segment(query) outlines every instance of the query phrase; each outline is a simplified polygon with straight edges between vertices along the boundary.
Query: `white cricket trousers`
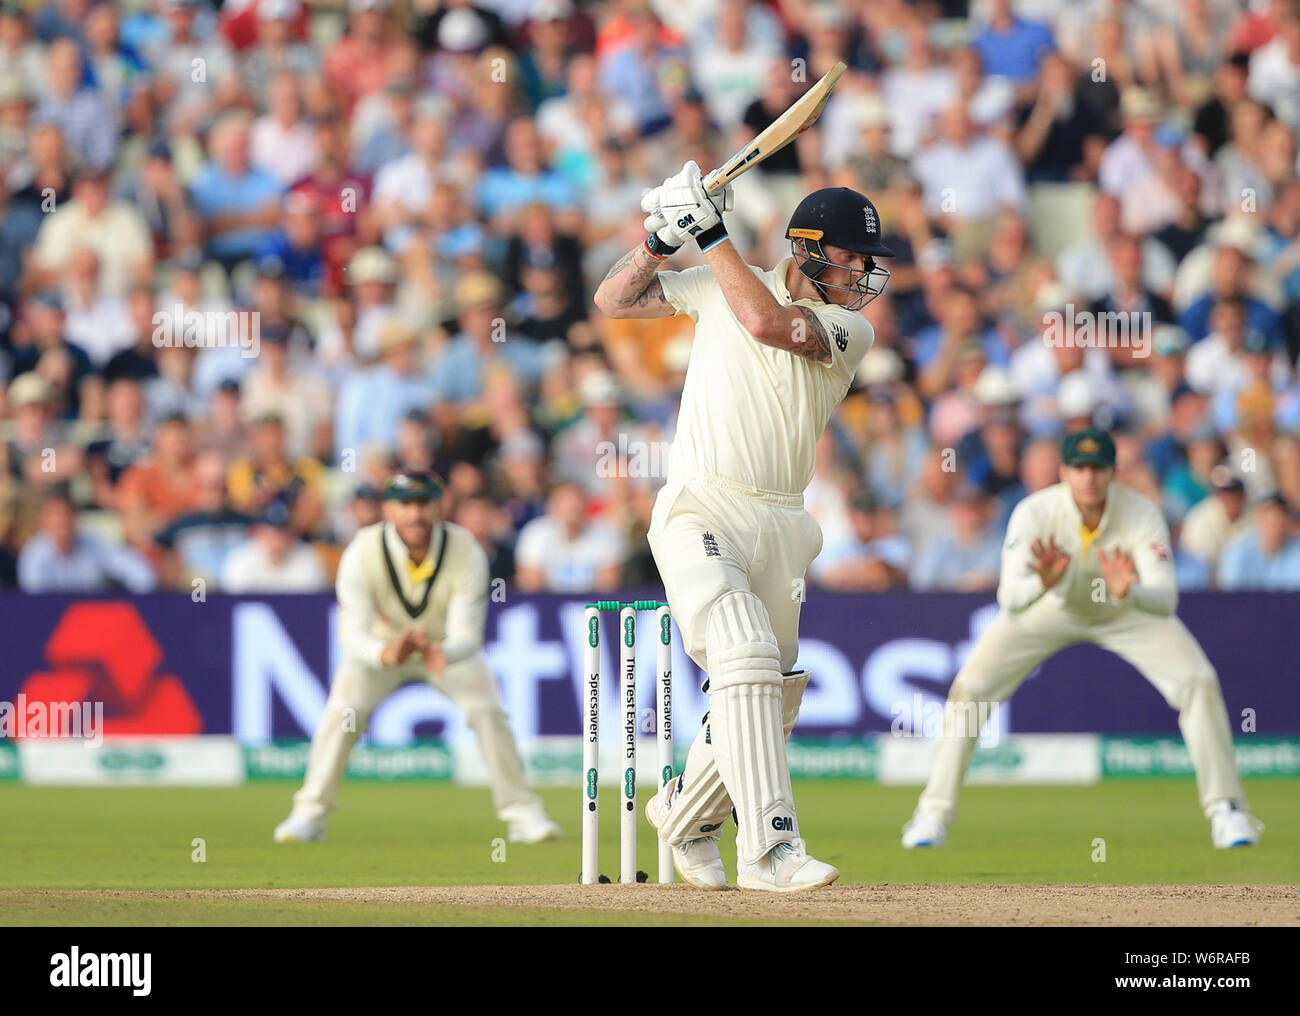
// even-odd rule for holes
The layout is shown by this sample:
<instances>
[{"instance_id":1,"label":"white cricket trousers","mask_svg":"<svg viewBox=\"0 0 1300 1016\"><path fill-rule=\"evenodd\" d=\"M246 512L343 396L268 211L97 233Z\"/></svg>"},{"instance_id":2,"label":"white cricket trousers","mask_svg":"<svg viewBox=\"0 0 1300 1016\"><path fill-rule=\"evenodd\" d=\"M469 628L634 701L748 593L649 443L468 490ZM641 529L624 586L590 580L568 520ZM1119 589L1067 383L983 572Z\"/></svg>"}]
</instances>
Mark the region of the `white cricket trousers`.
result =
<instances>
[{"instance_id":1,"label":"white cricket trousers","mask_svg":"<svg viewBox=\"0 0 1300 1016\"><path fill-rule=\"evenodd\" d=\"M739 822L738 855L751 863L776 844L799 836L784 743L795 723L808 674L790 675L798 654L798 629L805 569L822 547L821 528L803 508L801 496L744 494L712 483L669 483L659 493L647 536L686 652L708 675L709 722L694 739L669 812L658 833L665 842L676 844L700 835L716 837L735 805Z\"/></svg>"},{"instance_id":2,"label":"white cricket trousers","mask_svg":"<svg viewBox=\"0 0 1300 1016\"><path fill-rule=\"evenodd\" d=\"M920 798L918 808L948 824L956 817L958 793L979 734L962 721L972 713L964 703L999 703L1009 698L1032 670L1053 654L1074 643L1089 642L1117 654L1149 680L1178 714L1179 725L1195 769L1200 801L1207 818L1215 803L1228 798L1245 804L1233 750L1232 735L1216 671L1191 633L1176 615L1158 616L1131 608L1113 618L1095 621L1065 611L1042 598L1019 614L1001 611L976 642L950 688L942 735L936 741L928 782Z\"/></svg>"},{"instance_id":3,"label":"white cricket trousers","mask_svg":"<svg viewBox=\"0 0 1300 1016\"><path fill-rule=\"evenodd\" d=\"M425 680L447 696L464 714L467 725L474 731L488 770L494 806L499 817L507 821L517 809L532 808L539 803L526 784L518 749L496 686L481 652L470 658L448 666L441 678L426 671L417 656L394 668L368 668L345 662L337 668L322 718L314 734L304 784L294 797L293 814L318 819L333 809L350 750L365 727L374 708L402 685Z\"/></svg>"},{"instance_id":4,"label":"white cricket trousers","mask_svg":"<svg viewBox=\"0 0 1300 1016\"><path fill-rule=\"evenodd\" d=\"M798 656L798 632L805 571L823 545L820 525L802 508L802 499L764 500L704 483L669 483L661 489L653 510L648 540L687 654L708 673L707 648L709 616L720 595L731 589L749 590L763 603L778 647L781 672L792 669Z\"/></svg>"}]
</instances>

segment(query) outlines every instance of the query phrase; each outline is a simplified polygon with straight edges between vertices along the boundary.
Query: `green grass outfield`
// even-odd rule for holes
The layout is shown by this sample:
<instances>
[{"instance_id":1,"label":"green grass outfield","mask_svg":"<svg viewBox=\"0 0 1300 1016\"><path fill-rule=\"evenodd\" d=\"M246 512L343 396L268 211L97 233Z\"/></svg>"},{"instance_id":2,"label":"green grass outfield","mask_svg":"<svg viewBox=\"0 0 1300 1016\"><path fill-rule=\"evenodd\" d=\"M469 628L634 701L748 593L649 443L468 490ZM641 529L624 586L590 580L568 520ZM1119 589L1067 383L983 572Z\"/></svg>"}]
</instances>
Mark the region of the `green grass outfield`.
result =
<instances>
[{"instance_id":1,"label":"green grass outfield","mask_svg":"<svg viewBox=\"0 0 1300 1016\"><path fill-rule=\"evenodd\" d=\"M538 846L503 845L504 828L493 816L486 790L434 783L372 783L346 783L325 844L273 845L271 829L287 813L294 784L275 782L216 789L66 789L0 784L0 924L189 924L636 923L685 923L627 911L606 912L445 908L413 904L233 897L217 893L158 899L89 894L63 895L21 890L209 890L257 888L552 884L576 882L579 868L578 793L560 788L543 791L547 805L564 828L565 840ZM795 785L801 823L811 852L841 868L843 883L965 883L1170 884L1295 883L1300 875L1300 780L1258 780L1246 786L1254 810L1268 826L1257 850L1213 851L1189 780L1114 781L1083 787L971 787L964 792L961 817L945 850L908 852L899 847L898 834L915 801L918 789L851 782L803 782ZM603 812L602 870L617 875L617 822L612 788ZM651 830L642 819L639 864L654 876L656 854ZM727 841L722 853L734 878L734 847ZM1105 863L1094 862L1095 839L1105 840ZM193 860L199 838L207 860Z\"/></svg>"}]
</instances>

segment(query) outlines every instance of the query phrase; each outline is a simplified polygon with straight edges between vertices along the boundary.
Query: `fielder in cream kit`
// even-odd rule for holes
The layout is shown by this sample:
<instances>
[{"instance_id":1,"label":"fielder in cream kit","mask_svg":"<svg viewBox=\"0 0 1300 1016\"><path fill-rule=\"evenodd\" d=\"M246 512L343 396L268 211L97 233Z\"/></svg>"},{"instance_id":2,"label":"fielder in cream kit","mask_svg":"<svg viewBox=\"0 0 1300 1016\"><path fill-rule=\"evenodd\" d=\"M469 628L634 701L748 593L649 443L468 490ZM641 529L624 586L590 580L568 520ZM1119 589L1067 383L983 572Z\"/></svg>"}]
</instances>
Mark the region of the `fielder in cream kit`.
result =
<instances>
[{"instance_id":1,"label":"fielder in cream kit","mask_svg":"<svg viewBox=\"0 0 1300 1016\"><path fill-rule=\"evenodd\" d=\"M442 486L434 475L424 470L398 470L383 490L385 520L360 530L342 553L336 582L341 661L333 679L325 710L314 736L303 786L295 795L291 815L274 830L275 842L323 840L326 814L333 809L349 753L373 710L401 685L427 681L458 705L475 734L488 769L496 815L507 824L511 842L534 843L555 838L560 833L526 783L516 743L483 653L489 574L487 557L468 530L437 518Z\"/></svg>"},{"instance_id":2,"label":"fielder in cream kit","mask_svg":"<svg viewBox=\"0 0 1300 1016\"><path fill-rule=\"evenodd\" d=\"M1168 529L1158 506L1114 478L1115 444L1106 432L1087 428L1065 436L1059 483L1025 497L1012 512L1005 538L997 597L1001 610L975 643L951 686L941 735L936 741L929 779L912 818L903 829L902 844L907 848L943 846L956 812L957 796L980 731L966 718L984 714L977 706L1005 701L1036 666L1068 645L1087 641L1117 654L1141 673L1175 710L1195 770L1201 807L1210 821L1213 846L1220 848L1255 845L1262 825L1248 813L1235 761L1232 734L1216 671L1186 626L1176 617L1177 591Z\"/></svg>"},{"instance_id":3,"label":"fielder in cream kit","mask_svg":"<svg viewBox=\"0 0 1300 1016\"><path fill-rule=\"evenodd\" d=\"M768 271L747 265L727 236L722 213L731 207L731 188L709 194L695 162L690 163L643 198L648 239L617 262L596 292L596 305L610 317L690 316L696 325L667 477L654 508L648 538L688 655L708 674L709 715L691 747L684 772L647 802L647 817L673 850L675 868L685 881L701 889L723 889L727 883L717 837L735 807L737 822L737 884L744 889L792 892L828 885L839 871L807 854L798 824L785 749L809 675L795 670L803 573L821 548L821 529L803 507L803 494L813 475L816 443L875 336L860 309L882 290L890 274L874 260L887 255L875 206L862 195L842 187L818 190L799 203L787 231L793 254ZM694 240L708 264L678 272L658 270L675 249Z\"/></svg>"}]
</instances>

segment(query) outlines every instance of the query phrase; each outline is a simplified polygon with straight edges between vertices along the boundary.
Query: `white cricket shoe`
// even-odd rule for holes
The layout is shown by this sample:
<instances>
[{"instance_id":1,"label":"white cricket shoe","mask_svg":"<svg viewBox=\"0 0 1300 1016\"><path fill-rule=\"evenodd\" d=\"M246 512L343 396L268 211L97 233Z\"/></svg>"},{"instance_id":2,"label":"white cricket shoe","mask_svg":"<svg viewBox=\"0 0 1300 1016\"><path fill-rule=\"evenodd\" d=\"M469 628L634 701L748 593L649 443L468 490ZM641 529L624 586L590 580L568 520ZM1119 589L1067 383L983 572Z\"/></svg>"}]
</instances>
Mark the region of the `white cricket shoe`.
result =
<instances>
[{"instance_id":1,"label":"white cricket shoe","mask_svg":"<svg viewBox=\"0 0 1300 1016\"><path fill-rule=\"evenodd\" d=\"M701 836L672 847L673 866L680 877L691 886L706 891L716 891L725 889L727 885L725 868L720 855L717 838L709 836ZM671 805L671 796L676 786L676 781L670 781L668 785L648 799L645 811L648 821L658 831Z\"/></svg>"},{"instance_id":2,"label":"white cricket shoe","mask_svg":"<svg viewBox=\"0 0 1300 1016\"><path fill-rule=\"evenodd\" d=\"M325 840L325 821L321 818L308 818L291 814L288 818L279 824L274 830L273 839L275 843L302 842L317 842Z\"/></svg>"},{"instance_id":3,"label":"white cricket shoe","mask_svg":"<svg viewBox=\"0 0 1300 1016\"><path fill-rule=\"evenodd\" d=\"M918 810L902 829L902 846L907 849L923 847L942 847L946 845L946 825L936 817Z\"/></svg>"},{"instance_id":4,"label":"white cricket shoe","mask_svg":"<svg viewBox=\"0 0 1300 1016\"><path fill-rule=\"evenodd\" d=\"M505 816L507 820L507 842L531 845L558 839L561 835L561 829L554 821L550 819L540 805L523 809L519 809L518 813Z\"/></svg>"},{"instance_id":5,"label":"white cricket shoe","mask_svg":"<svg viewBox=\"0 0 1300 1016\"><path fill-rule=\"evenodd\" d=\"M1258 845L1259 835L1264 828L1263 823L1232 801L1224 800L1217 803L1211 814L1211 826L1213 846L1218 849Z\"/></svg>"},{"instance_id":6,"label":"white cricket shoe","mask_svg":"<svg viewBox=\"0 0 1300 1016\"><path fill-rule=\"evenodd\" d=\"M754 864L738 863L737 883L740 888L785 893L790 893L816 889L830 884L839 878L840 872L834 867L808 855L801 839L790 843L779 843Z\"/></svg>"}]
</instances>

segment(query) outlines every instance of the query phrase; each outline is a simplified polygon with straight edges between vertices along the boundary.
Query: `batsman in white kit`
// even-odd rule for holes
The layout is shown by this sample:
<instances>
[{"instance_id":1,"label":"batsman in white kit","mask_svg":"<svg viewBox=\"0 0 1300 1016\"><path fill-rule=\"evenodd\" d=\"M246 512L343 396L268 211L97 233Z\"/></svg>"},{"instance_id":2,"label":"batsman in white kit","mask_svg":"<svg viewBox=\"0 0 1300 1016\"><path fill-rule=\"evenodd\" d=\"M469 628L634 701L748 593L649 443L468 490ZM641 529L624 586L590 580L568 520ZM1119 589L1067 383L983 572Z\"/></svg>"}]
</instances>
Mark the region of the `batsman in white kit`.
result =
<instances>
[{"instance_id":1,"label":"batsman in white kit","mask_svg":"<svg viewBox=\"0 0 1300 1016\"><path fill-rule=\"evenodd\" d=\"M809 672L794 672L804 572L821 548L822 532L802 503L814 470L815 445L875 336L859 309L881 292L890 274L874 260L892 253L882 242L877 210L864 196L843 187L818 190L801 201L788 227L793 253L769 272L746 264L727 235L722 213L732 206L730 186L710 194L694 161L643 198L648 238L614 265L596 294L597 307L614 318L689 315L696 325L666 481L655 502L648 539L687 653L707 673L708 713L681 775L648 801L646 813L662 841L672 846L675 869L688 884L711 891L727 886L717 839L734 806L737 823L737 883L741 888L791 893L829 885L840 872L806 853L793 798L785 742L796 721ZM708 263L679 272L658 271L666 257L693 239Z\"/></svg>"},{"instance_id":2,"label":"batsman in white kit","mask_svg":"<svg viewBox=\"0 0 1300 1016\"><path fill-rule=\"evenodd\" d=\"M274 830L275 842L322 840L325 832L325 817L333 808L349 754L374 709L402 685L428 681L462 710L467 725L474 731L487 767L496 814L507 824L510 842L535 843L558 837L560 831L526 783L517 745L483 652L489 573L486 555L469 531L437 517L442 484L425 470L398 470L387 482L383 495L385 520L360 529L341 555L336 583L341 661L334 675L324 713L313 738L305 781L295 796L291 815Z\"/></svg>"},{"instance_id":3,"label":"batsman in white kit","mask_svg":"<svg viewBox=\"0 0 1300 1016\"><path fill-rule=\"evenodd\" d=\"M971 716L987 716L987 707L1008 699L1036 666L1068 645L1089 642L1119 655L1151 682L1175 711L1195 772L1201 806L1210 822L1213 846L1220 848L1256 845L1262 825L1248 812L1235 761L1232 734L1216 671L1194 637L1176 615L1177 592L1169 531L1158 506L1114 478L1115 444L1106 432L1087 428L1065 436L1059 483L1025 497L1012 512L1004 544L998 598L1001 610L976 641L950 688L942 730L934 749L929 780L901 837L904 848L943 846L956 812L957 796L980 731Z\"/></svg>"}]
</instances>

